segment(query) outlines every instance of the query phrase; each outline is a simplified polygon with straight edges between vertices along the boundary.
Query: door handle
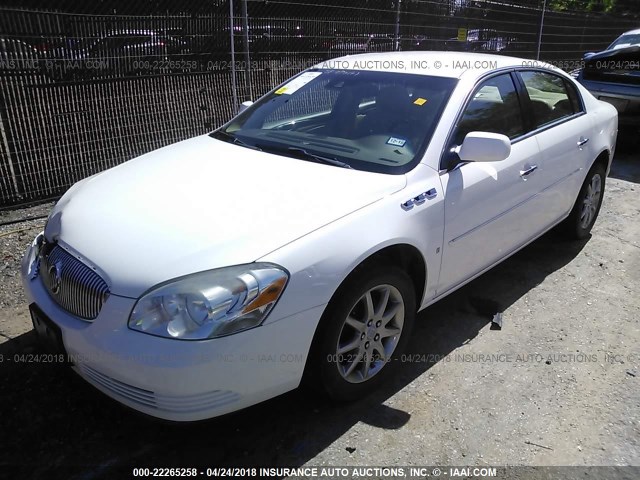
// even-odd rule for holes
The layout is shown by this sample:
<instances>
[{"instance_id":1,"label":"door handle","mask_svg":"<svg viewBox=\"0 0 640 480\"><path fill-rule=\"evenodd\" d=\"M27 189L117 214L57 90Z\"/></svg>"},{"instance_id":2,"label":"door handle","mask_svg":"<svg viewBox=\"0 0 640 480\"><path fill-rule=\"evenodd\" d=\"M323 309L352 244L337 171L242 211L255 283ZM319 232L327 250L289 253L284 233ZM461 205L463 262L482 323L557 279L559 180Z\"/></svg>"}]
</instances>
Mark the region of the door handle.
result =
<instances>
[{"instance_id":1,"label":"door handle","mask_svg":"<svg viewBox=\"0 0 640 480\"><path fill-rule=\"evenodd\" d=\"M530 167L520 171L520 175L521 177L525 177L529 175L537 169L539 167L536 165L529 166Z\"/></svg>"},{"instance_id":2,"label":"door handle","mask_svg":"<svg viewBox=\"0 0 640 480\"><path fill-rule=\"evenodd\" d=\"M578 142L577 141L577 146L580 147L581 147L586 144L589 140L589 138L581 137L580 138Z\"/></svg>"}]
</instances>

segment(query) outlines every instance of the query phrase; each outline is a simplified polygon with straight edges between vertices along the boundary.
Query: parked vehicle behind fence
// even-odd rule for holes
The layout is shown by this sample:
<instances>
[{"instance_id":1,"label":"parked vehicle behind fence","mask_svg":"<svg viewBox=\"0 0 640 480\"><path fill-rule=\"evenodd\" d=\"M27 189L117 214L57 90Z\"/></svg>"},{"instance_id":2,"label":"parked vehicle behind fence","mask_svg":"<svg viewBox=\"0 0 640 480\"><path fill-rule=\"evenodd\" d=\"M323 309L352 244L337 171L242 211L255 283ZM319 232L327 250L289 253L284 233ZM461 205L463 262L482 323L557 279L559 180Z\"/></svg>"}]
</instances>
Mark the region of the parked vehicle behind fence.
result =
<instances>
[{"instance_id":1,"label":"parked vehicle behind fence","mask_svg":"<svg viewBox=\"0 0 640 480\"><path fill-rule=\"evenodd\" d=\"M37 72L39 68L39 55L37 50L27 42L17 38L7 37L0 37L0 75L15 75L33 72Z\"/></svg>"},{"instance_id":2,"label":"parked vehicle behind fence","mask_svg":"<svg viewBox=\"0 0 640 480\"><path fill-rule=\"evenodd\" d=\"M327 54L329 58L333 58L344 55L362 53L391 51L395 50L395 39L387 35L371 34L366 36L338 38L331 43Z\"/></svg>"},{"instance_id":3,"label":"parked vehicle behind fence","mask_svg":"<svg viewBox=\"0 0 640 480\"><path fill-rule=\"evenodd\" d=\"M640 128L640 29L627 32L619 37L603 51L598 53L589 52L584 55L584 67L576 72L577 80L582 84L597 98L613 105L619 113L620 125Z\"/></svg>"},{"instance_id":4,"label":"parked vehicle behind fence","mask_svg":"<svg viewBox=\"0 0 640 480\"><path fill-rule=\"evenodd\" d=\"M74 39L65 37L46 39L39 43L42 53L41 71L53 80L65 80L138 75L164 73L189 69L190 56L185 41L158 30L118 30L105 33L93 38Z\"/></svg>"}]
</instances>

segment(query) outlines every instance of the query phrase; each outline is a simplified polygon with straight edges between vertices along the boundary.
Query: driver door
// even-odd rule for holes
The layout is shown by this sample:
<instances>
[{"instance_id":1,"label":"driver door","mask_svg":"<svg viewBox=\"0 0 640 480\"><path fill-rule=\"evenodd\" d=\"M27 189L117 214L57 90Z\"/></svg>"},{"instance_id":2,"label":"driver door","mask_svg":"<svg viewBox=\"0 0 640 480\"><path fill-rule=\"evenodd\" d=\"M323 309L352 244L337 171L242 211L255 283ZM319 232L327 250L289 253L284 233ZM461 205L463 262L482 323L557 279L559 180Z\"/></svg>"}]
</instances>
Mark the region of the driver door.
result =
<instances>
[{"instance_id":1,"label":"driver door","mask_svg":"<svg viewBox=\"0 0 640 480\"><path fill-rule=\"evenodd\" d=\"M467 162L443 173L441 177L445 193L445 226L442 263L437 295L442 294L464 282L510 254L540 231L544 221L534 207L534 200L543 187L537 171L539 148L535 138L523 136L526 132L519 95L510 72L488 78L476 88L454 130L450 147L461 144L466 134L472 131L481 131L505 134L511 139L511 154L506 160L494 162Z\"/></svg>"}]
</instances>

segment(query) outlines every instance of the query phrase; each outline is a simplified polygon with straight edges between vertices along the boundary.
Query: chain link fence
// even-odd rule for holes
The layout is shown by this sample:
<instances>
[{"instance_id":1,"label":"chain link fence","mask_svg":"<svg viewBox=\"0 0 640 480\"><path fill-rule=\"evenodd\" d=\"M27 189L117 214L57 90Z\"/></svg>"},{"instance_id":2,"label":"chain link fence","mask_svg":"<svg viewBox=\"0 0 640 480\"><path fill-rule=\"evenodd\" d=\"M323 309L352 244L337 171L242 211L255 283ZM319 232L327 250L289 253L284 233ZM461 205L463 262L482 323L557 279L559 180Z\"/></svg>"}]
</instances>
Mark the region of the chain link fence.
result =
<instances>
[{"instance_id":1,"label":"chain link fence","mask_svg":"<svg viewBox=\"0 0 640 480\"><path fill-rule=\"evenodd\" d=\"M0 207L13 207L60 196L74 182L151 150L213 129L232 117L240 102L253 100L301 70L329 58L353 53L400 50L444 50L488 52L545 60L569 69L588 51L600 51L623 31L636 27L636 19L582 10L550 11L546 1L409 0L344 2L333 0L297 1L231 0L185 0L181 2L104 0L84 3L67 0L30 0L19 3L4 2L0 7Z\"/></svg>"}]
</instances>

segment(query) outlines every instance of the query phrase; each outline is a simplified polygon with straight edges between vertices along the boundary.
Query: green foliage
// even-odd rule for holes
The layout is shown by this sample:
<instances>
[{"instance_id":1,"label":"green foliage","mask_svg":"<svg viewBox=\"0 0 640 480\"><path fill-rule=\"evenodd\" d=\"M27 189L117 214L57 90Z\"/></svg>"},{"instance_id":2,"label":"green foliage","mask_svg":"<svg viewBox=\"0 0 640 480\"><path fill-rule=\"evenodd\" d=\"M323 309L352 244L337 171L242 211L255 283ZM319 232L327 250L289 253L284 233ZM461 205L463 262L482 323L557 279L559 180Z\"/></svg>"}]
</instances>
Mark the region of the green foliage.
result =
<instances>
[{"instance_id":1,"label":"green foliage","mask_svg":"<svg viewBox=\"0 0 640 480\"><path fill-rule=\"evenodd\" d=\"M549 9L557 11L591 12L614 13L626 13L630 6L628 4L638 2L621 2L617 0L551 0L548 4Z\"/></svg>"}]
</instances>

